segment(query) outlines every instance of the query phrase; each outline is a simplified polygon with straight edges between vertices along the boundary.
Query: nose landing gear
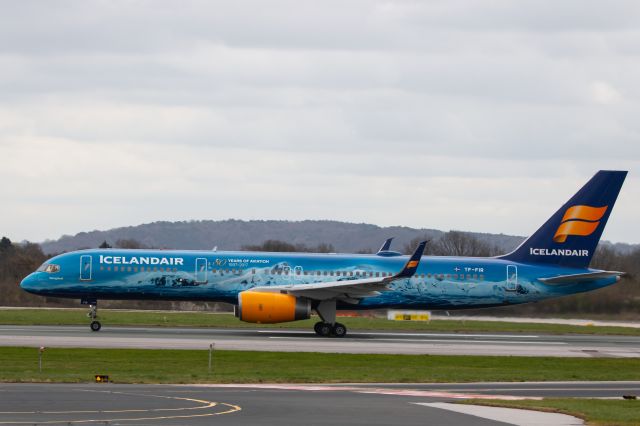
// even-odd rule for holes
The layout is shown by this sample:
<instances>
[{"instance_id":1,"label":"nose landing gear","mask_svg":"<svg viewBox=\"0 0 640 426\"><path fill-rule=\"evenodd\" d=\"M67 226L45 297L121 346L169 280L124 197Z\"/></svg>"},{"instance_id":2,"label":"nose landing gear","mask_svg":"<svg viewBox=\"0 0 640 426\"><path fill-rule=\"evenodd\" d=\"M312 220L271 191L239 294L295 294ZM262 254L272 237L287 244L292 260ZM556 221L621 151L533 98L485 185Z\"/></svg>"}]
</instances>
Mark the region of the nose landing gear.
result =
<instances>
[{"instance_id":1,"label":"nose landing gear","mask_svg":"<svg viewBox=\"0 0 640 426\"><path fill-rule=\"evenodd\" d=\"M81 303L89 305L89 311L86 316L91 319L90 328L93 332L98 332L101 328L101 323L97 319L97 300L82 300Z\"/></svg>"}]
</instances>

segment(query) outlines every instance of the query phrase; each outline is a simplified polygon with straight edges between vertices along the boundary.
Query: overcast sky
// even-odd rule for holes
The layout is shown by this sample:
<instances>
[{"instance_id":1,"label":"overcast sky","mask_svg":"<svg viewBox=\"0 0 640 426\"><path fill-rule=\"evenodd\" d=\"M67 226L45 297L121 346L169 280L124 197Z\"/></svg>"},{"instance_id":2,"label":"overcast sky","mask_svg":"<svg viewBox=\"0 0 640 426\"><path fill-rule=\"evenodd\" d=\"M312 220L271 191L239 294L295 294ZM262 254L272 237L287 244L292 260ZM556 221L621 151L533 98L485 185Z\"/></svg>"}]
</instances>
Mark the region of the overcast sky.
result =
<instances>
[{"instance_id":1,"label":"overcast sky","mask_svg":"<svg viewBox=\"0 0 640 426\"><path fill-rule=\"evenodd\" d=\"M599 169L622 169L630 172L603 237L616 242L640 243L640 3L636 1L324 1L78 1L1 1L0 24L0 233L14 240L40 241L78 232L164 220L216 219L331 219L378 224L529 235Z\"/></svg>"}]
</instances>

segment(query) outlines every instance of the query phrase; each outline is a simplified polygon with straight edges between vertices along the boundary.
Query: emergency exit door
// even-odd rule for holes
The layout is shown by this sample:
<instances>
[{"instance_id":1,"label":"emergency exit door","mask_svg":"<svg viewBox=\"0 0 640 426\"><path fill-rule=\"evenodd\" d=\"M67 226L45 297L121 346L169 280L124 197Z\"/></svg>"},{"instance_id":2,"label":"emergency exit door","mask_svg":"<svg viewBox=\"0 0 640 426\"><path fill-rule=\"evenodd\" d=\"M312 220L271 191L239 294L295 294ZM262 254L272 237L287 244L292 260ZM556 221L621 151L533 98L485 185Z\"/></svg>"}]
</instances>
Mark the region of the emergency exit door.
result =
<instances>
[{"instance_id":1,"label":"emergency exit door","mask_svg":"<svg viewBox=\"0 0 640 426\"><path fill-rule=\"evenodd\" d=\"M80 258L80 280L87 281L92 280L92 257L89 255L82 255Z\"/></svg>"},{"instance_id":2,"label":"emergency exit door","mask_svg":"<svg viewBox=\"0 0 640 426\"><path fill-rule=\"evenodd\" d=\"M205 283L207 280L207 259L205 258L197 258L196 261L196 269L195 273L196 277L196 282L199 283Z\"/></svg>"},{"instance_id":3,"label":"emergency exit door","mask_svg":"<svg viewBox=\"0 0 640 426\"><path fill-rule=\"evenodd\" d=\"M506 279L507 284L506 289L510 291L515 291L517 288L517 266L515 265L508 265L507 268L507 281Z\"/></svg>"}]
</instances>

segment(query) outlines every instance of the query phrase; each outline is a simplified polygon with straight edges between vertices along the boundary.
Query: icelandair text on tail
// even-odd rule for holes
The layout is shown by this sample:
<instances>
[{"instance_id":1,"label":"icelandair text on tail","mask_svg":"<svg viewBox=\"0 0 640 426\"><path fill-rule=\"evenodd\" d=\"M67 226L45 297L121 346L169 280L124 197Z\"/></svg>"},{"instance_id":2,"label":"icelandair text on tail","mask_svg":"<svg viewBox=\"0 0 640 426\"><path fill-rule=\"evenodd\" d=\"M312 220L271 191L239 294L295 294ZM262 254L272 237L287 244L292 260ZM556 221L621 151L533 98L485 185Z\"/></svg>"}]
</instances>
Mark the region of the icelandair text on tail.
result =
<instances>
[{"instance_id":1,"label":"icelandair text on tail","mask_svg":"<svg viewBox=\"0 0 640 426\"><path fill-rule=\"evenodd\" d=\"M538 256L576 256L585 257L589 256L589 250L580 250L562 249L530 248L530 254Z\"/></svg>"}]
</instances>

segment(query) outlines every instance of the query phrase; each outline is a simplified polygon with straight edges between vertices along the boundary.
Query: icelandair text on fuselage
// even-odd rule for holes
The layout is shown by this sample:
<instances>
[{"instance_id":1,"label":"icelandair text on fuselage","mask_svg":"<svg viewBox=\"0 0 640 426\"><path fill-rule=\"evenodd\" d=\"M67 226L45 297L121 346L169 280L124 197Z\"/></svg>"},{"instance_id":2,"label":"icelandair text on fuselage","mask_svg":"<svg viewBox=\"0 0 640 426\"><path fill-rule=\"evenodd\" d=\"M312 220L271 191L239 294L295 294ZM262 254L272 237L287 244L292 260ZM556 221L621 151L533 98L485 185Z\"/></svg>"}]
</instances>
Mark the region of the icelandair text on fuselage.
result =
<instances>
[{"instance_id":1,"label":"icelandair text on fuselage","mask_svg":"<svg viewBox=\"0 0 640 426\"><path fill-rule=\"evenodd\" d=\"M100 263L109 264L138 265L175 265L173 266L183 265L183 258L142 256L138 257L110 256L100 255Z\"/></svg>"},{"instance_id":2,"label":"icelandair text on fuselage","mask_svg":"<svg viewBox=\"0 0 640 426\"><path fill-rule=\"evenodd\" d=\"M540 256L574 256L585 257L589 256L589 250L582 250L560 249L552 249L530 248L530 254Z\"/></svg>"}]
</instances>

